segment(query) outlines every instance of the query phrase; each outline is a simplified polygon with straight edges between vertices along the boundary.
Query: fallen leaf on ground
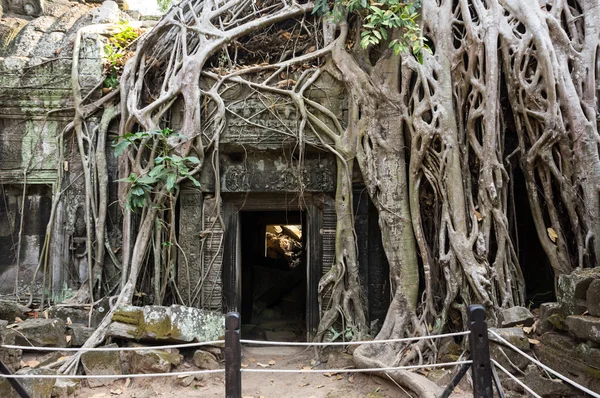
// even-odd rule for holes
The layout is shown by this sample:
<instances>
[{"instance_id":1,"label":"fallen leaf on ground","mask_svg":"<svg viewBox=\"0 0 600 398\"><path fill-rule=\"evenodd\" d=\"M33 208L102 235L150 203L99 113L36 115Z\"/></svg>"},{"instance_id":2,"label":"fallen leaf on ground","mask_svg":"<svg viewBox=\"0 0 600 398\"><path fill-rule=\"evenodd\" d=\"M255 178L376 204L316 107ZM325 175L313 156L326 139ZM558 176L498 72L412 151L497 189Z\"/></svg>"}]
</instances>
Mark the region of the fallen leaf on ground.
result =
<instances>
[{"instance_id":1,"label":"fallen leaf on ground","mask_svg":"<svg viewBox=\"0 0 600 398\"><path fill-rule=\"evenodd\" d=\"M117 389L111 390L110 393L114 395L121 395L123 393L122 389L118 388Z\"/></svg>"},{"instance_id":2,"label":"fallen leaf on ground","mask_svg":"<svg viewBox=\"0 0 600 398\"><path fill-rule=\"evenodd\" d=\"M269 363L269 365L275 365L276 361L275 360L271 360L267 363Z\"/></svg>"},{"instance_id":3,"label":"fallen leaf on ground","mask_svg":"<svg viewBox=\"0 0 600 398\"><path fill-rule=\"evenodd\" d=\"M249 358L248 361L248 362L253 363L257 362L255 361L257 360L253 358Z\"/></svg>"},{"instance_id":4,"label":"fallen leaf on ground","mask_svg":"<svg viewBox=\"0 0 600 398\"><path fill-rule=\"evenodd\" d=\"M243 368L247 368L248 366L248 364L242 363L241 366Z\"/></svg>"},{"instance_id":5,"label":"fallen leaf on ground","mask_svg":"<svg viewBox=\"0 0 600 398\"><path fill-rule=\"evenodd\" d=\"M256 362L256 365L262 367L262 368L266 368L270 366L267 364L263 364L259 362Z\"/></svg>"},{"instance_id":6,"label":"fallen leaf on ground","mask_svg":"<svg viewBox=\"0 0 600 398\"><path fill-rule=\"evenodd\" d=\"M351 383L355 382L354 381L354 375L350 375L352 376L349 376L348 381Z\"/></svg>"},{"instance_id":7,"label":"fallen leaf on ground","mask_svg":"<svg viewBox=\"0 0 600 398\"><path fill-rule=\"evenodd\" d=\"M35 360L25 361L25 366L27 366L33 368L37 367L40 363L40 361Z\"/></svg>"},{"instance_id":8,"label":"fallen leaf on ground","mask_svg":"<svg viewBox=\"0 0 600 398\"><path fill-rule=\"evenodd\" d=\"M310 370L313 368L310 366L306 366L302 367L302 370Z\"/></svg>"},{"instance_id":9,"label":"fallen leaf on ground","mask_svg":"<svg viewBox=\"0 0 600 398\"><path fill-rule=\"evenodd\" d=\"M528 339L531 344L538 345L540 344L540 341L536 339L528 338L530 339Z\"/></svg>"},{"instance_id":10,"label":"fallen leaf on ground","mask_svg":"<svg viewBox=\"0 0 600 398\"><path fill-rule=\"evenodd\" d=\"M319 388L319 389L324 387L324 385L318 385L317 388Z\"/></svg>"},{"instance_id":11,"label":"fallen leaf on ground","mask_svg":"<svg viewBox=\"0 0 600 398\"><path fill-rule=\"evenodd\" d=\"M531 327L524 327L522 328L523 330L526 334L530 334L533 330L533 326Z\"/></svg>"}]
</instances>

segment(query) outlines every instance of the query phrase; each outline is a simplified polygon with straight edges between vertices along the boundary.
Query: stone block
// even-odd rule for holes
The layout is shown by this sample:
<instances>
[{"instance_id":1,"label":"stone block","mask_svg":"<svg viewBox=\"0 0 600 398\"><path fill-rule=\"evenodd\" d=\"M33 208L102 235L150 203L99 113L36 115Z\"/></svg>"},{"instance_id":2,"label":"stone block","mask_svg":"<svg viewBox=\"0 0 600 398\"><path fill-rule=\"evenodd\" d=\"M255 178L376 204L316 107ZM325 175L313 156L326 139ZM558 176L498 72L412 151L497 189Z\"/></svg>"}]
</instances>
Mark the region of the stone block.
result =
<instances>
[{"instance_id":1,"label":"stone block","mask_svg":"<svg viewBox=\"0 0 600 398\"><path fill-rule=\"evenodd\" d=\"M499 339L492 335L489 336L490 344L490 356L501 364L505 368L513 373L519 373L515 367L521 370L525 369L529 363L529 360L500 341ZM498 334L503 338L524 352L530 352L530 343L522 328L512 327L514 328L506 328L498 329L494 328L490 329Z\"/></svg>"},{"instance_id":2,"label":"stone block","mask_svg":"<svg viewBox=\"0 0 600 398\"><path fill-rule=\"evenodd\" d=\"M150 373L166 373L170 372L171 367L179 365L181 362L181 355L176 352L170 352L166 350L155 350L150 349L144 350L132 351L129 356L130 373L134 374L139 373L147 374Z\"/></svg>"},{"instance_id":3,"label":"stone block","mask_svg":"<svg viewBox=\"0 0 600 398\"><path fill-rule=\"evenodd\" d=\"M156 306L137 307L133 306L122 306L114 314L108 332L108 336L141 341L156 341L178 343L197 341L199 342L217 340L224 336L224 314L204 310L196 308L174 305L170 307Z\"/></svg>"},{"instance_id":4,"label":"stone block","mask_svg":"<svg viewBox=\"0 0 600 398\"><path fill-rule=\"evenodd\" d=\"M65 334L66 330L64 322L60 319L28 319L23 322L19 323L14 327L6 330L5 337L6 344L11 344L27 346L48 347L66 347Z\"/></svg>"},{"instance_id":5,"label":"stone block","mask_svg":"<svg viewBox=\"0 0 600 398\"><path fill-rule=\"evenodd\" d=\"M600 279L596 279L590 283L590 285L586 293L586 297L587 307L589 314L596 317L600 317Z\"/></svg>"},{"instance_id":6,"label":"stone block","mask_svg":"<svg viewBox=\"0 0 600 398\"><path fill-rule=\"evenodd\" d=\"M570 379L587 387L594 391L600 391L600 355L600 349L593 348L586 344L578 343L570 336L554 332L548 332L540 337L541 344L534 345L533 350L540 361L561 374L567 375Z\"/></svg>"},{"instance_id":7,"label":"stone block","mask_svg":"<svg viewBox=\"0 0 600 398\"><path fill-rule=\"evenodd\" d=\"M83 309L61 306L53 306L48 309L48 314L49 318L55 318L62 319L66 323L68 318L73 323L88 325L89 321L89 311Z\"/></svg>"},{"instance_id":8,"label":"stone block","mask_svg":"<svg viewBox=\"0 0 600 398\"><path fill-rule=\"evenodd\" d=\"M600 343L600 317L585 316L579 315L571 315L566 318L565 322L570 332L578 338L582 340L588 340L596 343Z\"/></svg>"},{"instance_id":9,"label":"stone block","mask_svg":"<svg viewBox=\"0 0 600 398\"><path fill-rule=\"evenodd\" d=\"M67 398L75 393L78 389L80 385L80 379L57 379L55 384L52 389L52 393L51 398Z\"/></svg>"},{"instance_id":10,"label":"stone block","mask_svg":"<svg viewBox=\"0 0 600 398\"><path fill-rule=\"evenodd\" d=\"M95 328L88 327L80 324L73 324L69 325L69 329L68 333L71 337L70 346L75 347L82 347L85 343L94 332Z\"/></svg>"},{"instance_id":11,"label":"stone block","mask_svg":"<svg viewBox=\"0 0 600 398\"><path fill-rule=\"evenodd\" d=\"M561 307L565 311L566 315L580 315L584 313L586 309L586 295L589 287L593 280L600 279L600 266L595 268L577 269L570 274L559 276L557 287L557 299Z\"/></svg>"},{"instance_id":12,"label":"stone block","mask_svg":"<svg viewBox=\"0 0 600 398\"><path fill-rule=\"evenodd\" d=\"M196 366L201 369L206 370L211 370L219 368L219 364L216 359L214 355L206 351L202 350L196 350L193 359Z\"/></svg>"},{"instance_id":13,"label":"stone block","mask_svg":"<svg viewBox=\"0 0 600 398\"><path fill-rule=\"evenodd\" d=\"M19 379L24 388L29 394L31 398L47 398L51 397L53 387L55 383L56 379L52 378L37 379L33 378L26 378L24 379ZM5 398L19 398L19 396L6 379L0 377L0 397ZM51 375L56 374L56 371L44 368L40 368L32 369L27 367L16 372L16 374L47 375Z\"/></svg>"},{"instance_id":14,"label":"stone block","mask_svg":"<svg viewBox=\"0 0 600 398\"><path fill-rule=\"evenodd\" d=\"M122 370L119 353L118 351L90 351L82 354L81 361L85 375L122 375ZM112 384L117 379L88 379L88 383L90 387L98 387ZM105 347L117 347L117 344L111 344Z\"/></svg>"},{"instance_id":15,"label":"stone block","mask_svg":"<svg viewBox=\"0 0 600 398\"><path fill-rule=\"evenodd\" d=\"M551 330L554 329L554 324L548 319L552 316L557 315L561 315L560 305L556 302L550 302L548 303L544 303L540 305L539 323L536 331L538 334L542 334Z\"/></svg>"},{"instance_id":16,"label":"stone block","mask_svg":"<svg viewBox=\"0 0 600 398\"><path fill-rule=\"evenodd\" d=\"M30 308L15 302L4 300L0 300L0 320L5 320L10 323L14 323L16 316L23 319L27 316L25 314L30 311Z\"/></svg>"},{"instance_id":17,"label":"stone block","mask_svg":"<svg viewBox=\"0 0 600 398\"><path fill-rule=\"evenodd\" d=\"M550 397L563 398L579 396L578 391L558 379L551 379L542 376L536 365L531 364L527 366L523 382L534 391L544 398Z\"/></svg>"},{"instance_id":18,"label":"stone block","mask_svg":"<svg viewBox=\"0 0 600 398\"><path fill-rule=\"evenodd\" d=\"M11 372L14 372L20 368L20 364L22 356L22 350L18 349L10 349L0 348L0 359L7 367ZM6 330L6 326L8 325L8 321L0 320L0 344L9 344L9 342L5 342L4 338Z\"/></svg>"},{"instance_id":19,"label":"stone block","mask_svg":"<svg viewBox=\"0 0 600 398\"><path fill-rule=\"evenodd\" d=\"M501 322L501 327L506 328L511 327L519 325L528 326L532 326L534 322L534 318L532 314L528 309L524 307L517 306L502 310L500 314Z\"/></svg>"}]
</instances>

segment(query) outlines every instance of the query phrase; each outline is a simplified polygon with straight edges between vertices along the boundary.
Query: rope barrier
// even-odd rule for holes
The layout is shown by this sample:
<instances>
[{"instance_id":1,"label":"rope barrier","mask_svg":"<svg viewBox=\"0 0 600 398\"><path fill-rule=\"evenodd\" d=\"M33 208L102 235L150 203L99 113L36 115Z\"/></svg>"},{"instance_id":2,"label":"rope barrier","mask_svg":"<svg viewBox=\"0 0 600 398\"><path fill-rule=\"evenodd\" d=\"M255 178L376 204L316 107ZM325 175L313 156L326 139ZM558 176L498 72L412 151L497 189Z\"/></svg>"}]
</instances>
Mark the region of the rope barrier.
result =
<instances>
[{"instance_id":1,"label":"rope barrier","mask_svg":"<svg viewBox=\"0 0 600 398\"><path fill-rule=\"evenodd\" d=\"M513 375L503 367L495 360L491 359L492 363L498 368L502 371L528 392L536 398L542 398L541 396L536 393L530 388L515 376Z\"/></svg>"},{"instance_id":2,"label":"rope barrier","mask_svg":"<svg viewBox=\"0 0 600 398\"><path fill-rule=\"evenodd\" d=\"M242 368L241 372L260 373L330 373L334 374L339 373L353 373L366 372L387 371L402 370L419 369L437 367L442 367L467 364L471 364L472 360L467 360L465 361L460 361L444 363L434 364L415 365L394 367L376 368L352 369L254 369Z\"/></svg>"},{"instance_id":3,"label":"rope barrier","mask_svg":"<svg viewBox=\"0 0 600 398\"><path fill-rule=\"evenodd\" d=\"M177 344L173 345L153 346L127 347L105 347L83 348L77 348L69 347L65 348L55 347L41 347L29 346L7 345L0 345L0 348L13 349L19 349L33 351L54 351L77 352L81 351L83 352L100 351L104 352L111 351L127 351L152 350L178 348L185 348L212 345L223 344L224 340L192 343Z\"/></svg>"},{"instance_id":4,"label":"rope barrier","mask_svg":"<svg viewBox=\"0 0 600 398\"><path fill-rule=\"evenodd\" d=\"M462 331L464 332L459 332L435 335L395 339L377 340L360 341L340 342L279 342L271 341L253 340L241 339L240 342L244 344L269 345L280 346L345 346L352 345L375 344L384 343L405 342L409 342L423 340L458 336L462 336L470 334L470 331Z\"/></svg>"},{"instance_id":5,"label":"rope barrier","mask_svg":"<svg viewBox=\"0 0 600 398\"><path fill-rule=\"evenodd\" d=\"M217 369L215 370L205 370L181 372L163 373L135 374L111 375L45 375L21 374L1 375L0 378L23 379L29 379L27 378L36 379L119 379L132 378L155 377L184 376L188 376L198 374L220 373L224 373L226 369Z\"/></svg>"},{"instance_id":6,"label":"rope barrier","mask_svg":"<svg viewBox=\"0 0 600 398\"><path fill-rule=\"evenodd\" d=\"M554 375L563 381L584 392L595 398L600 398L600 394L596 393L585 387L573 381L540 362L536 359L530 356L503 338L497 333L489 329L489 333L498 338L501 342L528 359L532 362Z\"/></svg>"}]
</instances>

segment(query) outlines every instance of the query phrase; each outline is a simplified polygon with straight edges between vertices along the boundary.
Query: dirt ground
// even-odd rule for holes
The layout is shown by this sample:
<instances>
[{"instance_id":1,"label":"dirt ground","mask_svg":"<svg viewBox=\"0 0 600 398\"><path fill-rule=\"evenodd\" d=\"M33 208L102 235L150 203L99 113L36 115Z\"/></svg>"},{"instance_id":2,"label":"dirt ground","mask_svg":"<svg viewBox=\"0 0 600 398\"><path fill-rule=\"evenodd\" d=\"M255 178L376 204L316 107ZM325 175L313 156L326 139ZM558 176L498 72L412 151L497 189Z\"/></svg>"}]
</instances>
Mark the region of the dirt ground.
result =
<instances>
[{"instance_id":1,"label":"dirt ground","mask_svg":"<svg viewBox=\"0 0 600 398\"><path fill-rule=\"evenodd\" d=\"M242 397L249 398L350 398L410 397L392 382L372 375L356 373L323 374L313 373L256 373L244 372L242 382ZM135 398L158 397L225 397L224 374L212 374L194 381L186 388L182 378L173 377L165 378L118 380L109 386L93 388L86 387L84 381L75 396L83 398ZM313 353L290 347L249 347L244 349L242 366L247 369L295 369L300 370L304 368L324 368L313 361ZM176 371L191 371L194 367L186 361ZM452 397L464 397L471 396L458 390Z\"/></svg>"}]
</instances>

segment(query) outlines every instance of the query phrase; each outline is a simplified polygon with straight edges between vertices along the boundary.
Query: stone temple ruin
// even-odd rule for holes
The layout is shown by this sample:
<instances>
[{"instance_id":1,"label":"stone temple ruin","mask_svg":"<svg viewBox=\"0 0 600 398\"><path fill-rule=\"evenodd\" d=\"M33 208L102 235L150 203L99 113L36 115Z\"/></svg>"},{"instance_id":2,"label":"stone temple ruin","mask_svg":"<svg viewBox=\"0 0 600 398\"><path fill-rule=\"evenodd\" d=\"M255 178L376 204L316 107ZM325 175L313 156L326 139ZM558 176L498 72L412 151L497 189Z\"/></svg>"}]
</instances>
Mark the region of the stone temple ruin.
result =
<instances>
[{"instance_id":1,"label":"stone temple ruin","mask_svg":"<svg viewBox=\"0 0 600 398\"><path fill-rule=\"evenodd\" d=\"M278 321L295 325L293 338L308 339L316 331L320 310L317 295L317 283L333 260L336 218L333 203L336 174L335 160L331 154L307 147L302 170L293 163L295 142L286 131L297 129L296 115L285 104L254 97L235 104L234 99L246 97L246 92L232 93L232 110L227 129L221 140L221 186L225 231L216 229L204 240L206 228L214 227L214 175L208 166L201 176L201 189L184 188L181 193L178 224L180 244L187 254L187 259L179 258L178 271L181 294L188 305L211 310L240 310L249 329L264 337L264 330L256 322ZM29 284L40 261L50 270L46 283L54 300L65 298L87 280L88 265L85 253L85 231L81 166L76 143L72 137L61 135L62 130L72 119L70 74L73 38L77 29L87 25L137 19L139 14L118 10L112 1L98 7L61 0L50 2L4 1L0 35L0 98L0 181L2 188L0 218L0 293L13 293L16 279L22 288ZM370 304L368 314L373 326L381 325L389 303L388 269L381 244L376 212L357 176L355 186L355 215L359 241L361 275ZM107 39L100 34L84 33L80 60L80 83L85 94L98 95L94 90L103 80L103 49ZM268 235L281 225L297 225L302 234L296 237L295 264L292 268L267 255ZM117 199L117 158L109 155L108 164L110 178L108 239L112 248L119 246L121 217ZM325 75L312 95L315 99L326 97L338 114L345 113L345 92ZM50 217L56 219L50 235L48 258L39 259ZM52 211L52 192L58 189L65 189L53 215ZM16 268L15 247L20 232L22 236L18 273ZM186 286L188 275L193 282L208 276L201 286ZM111 126L107 147L116 137L116 126ZM57 164L57 151L63 151L64 162ZM28 12L25 3L37 4L34 12ZM281 321L282 312L296 318ZM115 269L113 262L107 257L106 267Z\"/></svg>"},{"instance_id":2,"label":"stone temple ruin","mask_svg":"<svg viewBox=\"0 0 600 398\"><path fill-rule=\"evenodd\" d=\"M302 168L295 163L295 142L287 132L299 128L292 108L272 97L250 98L241 88L229 97L231 111L226 130L220 141L220 175L218 181L208 166L200 177L201 188L184 187L180 195L177 223L179 242L187 257L178 259L177 272L181 296L187 306L216 311L240 310L246 337L276 340L310 340L315 333L322 310L317 297L318 282L334 259L336 217L333 200L336 183L336 162L331 154L307 146ZM55 303L69 297L88 279L88 266L86 257L81 162L74 138L61 133L72 120L71 60L75 32L83 26L129 20L150 28L154 22L141 20L139 13L123 10L122 3L85 4L63 0L0 0L0 295L13 294L16 286L21 295L33 280ZM505 335L559 369L576 369L578 381L600 389L600 311L600 272L562 279L556 292L552 280L546 281L535 268L524 269L528 284L550 291L544 302L557 298L559 302L542 304L535 332L542 336L532 344L517 326L534 326L527 312L521 312L516 322L503 322ZM377 214L358 174L354 178L354 209L361 283L368 307L367 314L373 333L380 328L390 302L389 271L380 236ZM103 78L104 35L85 32L80 56L79 75L84 95L99 96ZM107 245L113 249L119 247L121 215L116 184L118 177L117 157L109 154L109 215ZM342 117L347 112L345 91L324 73L310 96L329 101L331 110ZM218 182L222 193L225 230L216 223L214 191ZM132 330L144 334L140 326L116 321L112 332L115 337ZM495 348L494 355L518 373L526 370L527 363L507 363L504 355ZM110 126L107 153L112 154L111 142L117 137L117 125ZM107 255L106 271L117 275L115 262ZM447 344L439 358L457 359ZM152 297L140 296L137 305L153 304ZM62 195L54 208L51 197L60 190ZM45 244L49 249L46 257L40 255ZM79 334L71 340L83 344ZM36 275L36 267L47 270Z\"/></svg>"}]
</instances>

